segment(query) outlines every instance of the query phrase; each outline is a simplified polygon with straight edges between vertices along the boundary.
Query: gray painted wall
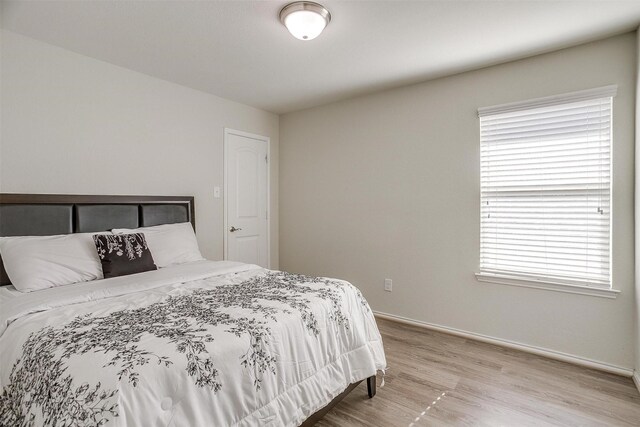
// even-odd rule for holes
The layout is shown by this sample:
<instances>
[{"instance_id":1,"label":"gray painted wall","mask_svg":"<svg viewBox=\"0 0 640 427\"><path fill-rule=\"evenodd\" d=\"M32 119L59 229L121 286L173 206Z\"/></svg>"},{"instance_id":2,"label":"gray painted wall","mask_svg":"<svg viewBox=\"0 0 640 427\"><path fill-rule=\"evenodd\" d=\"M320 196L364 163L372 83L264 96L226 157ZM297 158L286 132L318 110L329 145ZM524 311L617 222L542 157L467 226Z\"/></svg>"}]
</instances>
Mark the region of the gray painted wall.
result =
<instances>
[{"instance_id":1,"label":"gray painted wall","mask_svg":"<svg viewBox=\"0 0 640 427\"><path fill-rule=\"evenodd\" d=\"M194 195L196 199L196 214L198 237L203 254L210 259L223 259L223 198L213 199L213 186L223 187L223 128L228 127L271 137L271 205L272 266L278 267L278 161L279 119L277 115L138 73L56 47L4 30L2 34L2 77L0 179L2 192L102 194L171 195Z\"/></svg>"},{"instance_id":2,"label":"gray painted wall","mask_svg":"<svg viewBox=\"0 0 640 427\"><path fill-rule=\"evenodd\" d=\"M635 243L635 296L636 300L635 323L636 328L635 353L635 378L637 387L640 389L640 172L637 167L640 167L640 69L640 27L637 32L636 55L636 88L635 95L636 99L635 112L635 144L636 149L635 154L636 169L635 178L635 216L636 220L635 225Z\"/></svg>"},{"instance_id":3,"label":"gray painted wall","mask_svg":"<svg viewBox=\"0 0 640 427\"><path fill-rule=\"evenodd\" d=\"M509 63L283 115L280 122L280 259L283 270L348 279L361 288L374 310L572 355L631 370L635 361L634 300L634 118L636 74L636 33L629 34ZM474 277L479 261L479 133L476 109L481 107L608 85L618 84L618 96L614 99L613 192L613 286L622 292L617 300L478 282ZM384 277L394 280L393 293L383 292Z\"/></svg>"}]
</instances>

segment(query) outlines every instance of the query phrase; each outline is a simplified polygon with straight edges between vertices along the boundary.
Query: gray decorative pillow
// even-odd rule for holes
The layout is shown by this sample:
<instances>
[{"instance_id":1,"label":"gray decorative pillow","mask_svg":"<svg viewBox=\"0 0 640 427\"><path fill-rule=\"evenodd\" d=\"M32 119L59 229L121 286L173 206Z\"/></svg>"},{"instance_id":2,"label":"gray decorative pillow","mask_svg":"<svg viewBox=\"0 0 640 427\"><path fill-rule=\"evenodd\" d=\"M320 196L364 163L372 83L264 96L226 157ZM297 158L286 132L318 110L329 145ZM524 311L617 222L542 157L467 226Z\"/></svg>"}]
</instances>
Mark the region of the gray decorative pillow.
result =
<instances>
[{"instance_id":1,"label":"gray decorative pillow","mask_svg":"<svg viewBox=\"0 0 640 427\"><path fill-rule=\"evenodd\" d=\"M136 233L132 234L122 234L118 235L108 234L97 234L92 236L102 265L103 274L105 278L115 277L143 272L157 269L150 251L148 247L143 233Z\"/></svg>"}]
</instances>

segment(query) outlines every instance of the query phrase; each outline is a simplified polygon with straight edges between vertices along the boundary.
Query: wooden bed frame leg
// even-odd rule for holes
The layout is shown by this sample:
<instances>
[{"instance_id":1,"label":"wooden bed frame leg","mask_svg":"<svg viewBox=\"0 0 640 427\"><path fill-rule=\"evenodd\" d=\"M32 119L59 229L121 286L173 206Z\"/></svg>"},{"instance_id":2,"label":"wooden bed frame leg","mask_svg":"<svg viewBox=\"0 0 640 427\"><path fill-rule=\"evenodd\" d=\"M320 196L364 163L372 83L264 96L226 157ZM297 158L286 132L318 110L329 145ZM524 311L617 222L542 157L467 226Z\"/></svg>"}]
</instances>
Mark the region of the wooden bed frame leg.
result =
<instances>
[{"instance_id":1,"label":"wooden bed frame leg","mask_svg":"<svg viewBox=\"0 0 640 427\"><path fill-rule=\"evenodd\" d=\"M376 374L372 376L367 378L367 384L368 394L369 398L373 398L376 394Z\"/></svg>"}]
</instances>

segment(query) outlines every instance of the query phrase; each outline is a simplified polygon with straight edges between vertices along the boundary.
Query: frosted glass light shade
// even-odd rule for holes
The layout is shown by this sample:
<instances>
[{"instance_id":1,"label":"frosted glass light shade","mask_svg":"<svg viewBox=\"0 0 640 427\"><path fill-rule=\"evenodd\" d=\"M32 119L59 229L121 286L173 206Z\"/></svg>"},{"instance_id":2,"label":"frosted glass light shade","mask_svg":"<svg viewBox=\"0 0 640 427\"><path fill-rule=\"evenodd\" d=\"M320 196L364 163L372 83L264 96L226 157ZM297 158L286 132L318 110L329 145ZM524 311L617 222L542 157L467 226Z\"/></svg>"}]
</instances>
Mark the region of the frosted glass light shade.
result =
<instances>
[{"instance_id":1,"label":"frosted glass light shade","mask_svg":"<svg viewBox=\"0 0 640 427\"><path fill-rule=\"evenodd\" d=\"M315 38L320 35L330 21L331 17L327 9L317 3L301 1L289 4L282 9L280 13L280 20L294 37L301 40L307 41Z\"/></svg>"},{"instance_id":2,"label":"frosted glass light shade","mask_svg":"<svg viewBox=\"0 0 640 427\"><path fill-rule=\"evenodd\" d=\"M303 10L301 11L293 12L285 18L285 25L291 34L298 39L303 40L311 40L317 37L323 30L326 26L326 22L323 17L312 11Z\"/></svg>"}]
</instances>

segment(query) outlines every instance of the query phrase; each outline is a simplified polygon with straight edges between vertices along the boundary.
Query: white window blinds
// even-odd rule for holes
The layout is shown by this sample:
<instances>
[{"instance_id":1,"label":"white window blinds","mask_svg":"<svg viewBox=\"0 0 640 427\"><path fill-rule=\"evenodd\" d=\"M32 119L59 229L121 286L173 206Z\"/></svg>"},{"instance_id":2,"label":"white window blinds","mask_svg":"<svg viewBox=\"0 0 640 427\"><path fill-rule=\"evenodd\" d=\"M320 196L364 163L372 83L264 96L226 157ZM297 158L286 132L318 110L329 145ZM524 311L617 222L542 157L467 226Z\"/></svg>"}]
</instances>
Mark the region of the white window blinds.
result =
<instances>
[{"instance_id":1,"label":"white window blinds","mask_svg":"<svg viewBox=\"0 0 640 427\"><path fill-rule=\"evenodd\" d=\"M526 280L539 280L585 286L611 288L610 257L612 100L616 90L614 86L524 102L480 109L481 157L481 233L480 266L481 273L513 277Z\"/></svg>"}]
</instances>

